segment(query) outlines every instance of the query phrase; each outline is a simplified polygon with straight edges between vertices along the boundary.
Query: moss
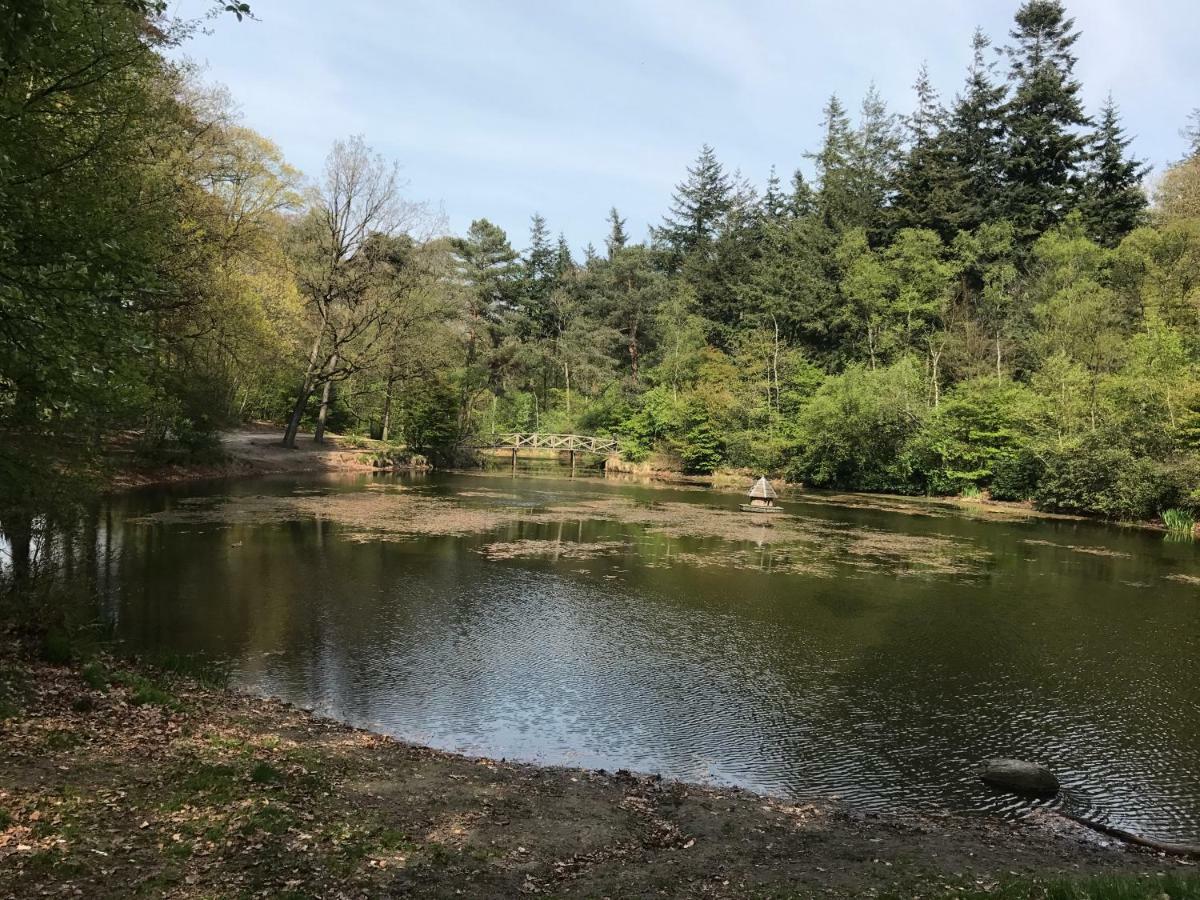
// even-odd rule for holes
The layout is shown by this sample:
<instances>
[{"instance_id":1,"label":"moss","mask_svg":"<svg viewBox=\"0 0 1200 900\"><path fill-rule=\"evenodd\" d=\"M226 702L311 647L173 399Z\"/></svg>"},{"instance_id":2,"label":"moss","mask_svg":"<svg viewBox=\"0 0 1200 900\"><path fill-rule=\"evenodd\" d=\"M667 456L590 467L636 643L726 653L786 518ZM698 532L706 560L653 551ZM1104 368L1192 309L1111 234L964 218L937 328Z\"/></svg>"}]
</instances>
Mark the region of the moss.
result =
<instances>
[{"instance_id":1,"label":"moss","mask_svg":"<svg viewBox=\"0 0 1200 900\"><path fill-rule=\"evenodd\" d=\"M255 764L250 773L250 780L257 784L276 784L284 781L284 774L278 769L266 762L260 761Z\"/></svg>"},{"instance_id":2,"label":"moss","mask_svg":"<svg viewBox=\"0 0 1200 900\"><path fill-rule=\"evenodd\" d=\"M109 676L106 668L100 661L93 661L88 663L82 668L80 673L82 678L88 686L95 690L103 690L107 688L109 684Z\"/></svg>"},{"instance_id":3,"label":"moss","mask_svg":"<svg viewBox=\"0 0 1200 900\"><path fill-rule=\"evenodd\" d=\"M249 835L259 831L274 835L283 834L296 824L297 818L294 812L287 806L277 802L269 802L253 812L247 820L239 829L243 835Z\"/></svg>"},{"instance_id":4,"label":"moss","mask_svg":"<svg viewBox=\"0 0 1200 900\"><path fill-rule=\"evenodd\" d=\"M84 740L83 736L77 732L66 729L55 729L47 734L45 743L48 750L56 752L70 750L80 745Z\"/></svg>"},{"instance_id":5,"label":"moss","mask_svg":"<svg viewBox=\"0 0 1200 900\"><path fill-rule=\"evenodd\" d=\"M984 890L964 889L948 889L943 896L960 900L1163 900L1200 900L1200 877L1188 876L1149 875L1145 876L1105 876L1085 879L1017 880ZM890 893L882 895L882 900L900 900L908 895Z\"/></svg>"},{"instance_id":6,"label":"moss","mask_svg":"<svg viewBox=\"0 0 1200 900\"><path fill-rule=\"evenodd\" d=\"M178 710L183 707L178 698L163 687L145 676L136 673L125 671L112 673L112 682L126 688L129 692L129 702L135 705L157 705L169 710Z\"/></svg>"}]
</instances>

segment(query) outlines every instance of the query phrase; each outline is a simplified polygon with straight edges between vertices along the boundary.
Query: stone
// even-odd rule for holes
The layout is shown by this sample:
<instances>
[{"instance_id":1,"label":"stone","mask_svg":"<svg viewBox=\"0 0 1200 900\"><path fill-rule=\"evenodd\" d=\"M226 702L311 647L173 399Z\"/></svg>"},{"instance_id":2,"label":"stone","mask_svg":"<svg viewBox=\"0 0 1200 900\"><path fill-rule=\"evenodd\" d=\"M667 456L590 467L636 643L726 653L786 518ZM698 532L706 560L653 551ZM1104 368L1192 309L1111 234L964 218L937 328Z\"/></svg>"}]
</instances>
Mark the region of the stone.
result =
<instances>
[{"instance_id":1,"label":"stone","mask_svg":"<svg viewBox=\"0 0 1200 900\"><path fill-rule=\"evenodd\" d=\"M1051 797L1058 793L1060 785L1056 776L1046 767L1028 761L1004 758L991 758L983 761L977 775L986 783L1018 793L1041 797Z\"/></svg>"}]
</instances>

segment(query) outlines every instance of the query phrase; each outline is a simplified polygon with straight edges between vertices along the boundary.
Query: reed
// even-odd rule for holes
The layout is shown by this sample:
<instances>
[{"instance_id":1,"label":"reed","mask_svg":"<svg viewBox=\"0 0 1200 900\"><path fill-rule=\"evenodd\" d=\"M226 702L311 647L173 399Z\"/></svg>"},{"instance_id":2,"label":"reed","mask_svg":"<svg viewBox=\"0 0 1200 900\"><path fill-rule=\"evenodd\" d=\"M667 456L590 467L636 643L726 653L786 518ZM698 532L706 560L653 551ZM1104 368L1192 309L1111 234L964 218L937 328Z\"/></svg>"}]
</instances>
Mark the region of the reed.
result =
<instances>
[{"instance_id":1,"label":"reed","mask_svg":"<svg viewBox=\"0 0 1200 900\"><path fill-rule=\"evenodd\" d=\"M1168 531L1174 534L1195 534L1196 516L1192 511L1175 508L1163 510L1161 516L1162 520Z\"/></svg>"}]
</instances>

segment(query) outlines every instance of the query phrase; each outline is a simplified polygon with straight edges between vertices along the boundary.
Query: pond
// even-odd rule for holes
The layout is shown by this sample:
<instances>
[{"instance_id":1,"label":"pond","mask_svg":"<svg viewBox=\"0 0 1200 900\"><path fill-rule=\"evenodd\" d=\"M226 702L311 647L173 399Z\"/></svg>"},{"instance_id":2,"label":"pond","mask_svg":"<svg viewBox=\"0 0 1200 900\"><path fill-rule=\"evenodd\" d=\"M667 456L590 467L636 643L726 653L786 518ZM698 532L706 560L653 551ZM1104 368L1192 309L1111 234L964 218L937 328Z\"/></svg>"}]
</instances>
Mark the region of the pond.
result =
<instances>
[{"instance_id":1,"label":"pond","mask_svg":"<svg viewBox=\"0 0 1200 900\"><path fill-rule=\"evenodd\" d=\"M803 495L783 499L784 515L741 513L739 495L583 478L440 474L433 476L286 477L189 485L117 495L102 512L95 553L107 620L124 643L158 653L201 653L229 662L235 683L391 735L465 753L570 765L662 773L666 777L735 785L791 798L836 797L864 810L1022 815L1031 805L980 785L970 770L983 756L1006 755L1042 760L1058 772L1068 790L1058 801L1083 814L1163 840L1200 839L1200 561L1196 545L1149 532L1076 521L973 515L941 504Z\"/></svg>"}]
</instances>

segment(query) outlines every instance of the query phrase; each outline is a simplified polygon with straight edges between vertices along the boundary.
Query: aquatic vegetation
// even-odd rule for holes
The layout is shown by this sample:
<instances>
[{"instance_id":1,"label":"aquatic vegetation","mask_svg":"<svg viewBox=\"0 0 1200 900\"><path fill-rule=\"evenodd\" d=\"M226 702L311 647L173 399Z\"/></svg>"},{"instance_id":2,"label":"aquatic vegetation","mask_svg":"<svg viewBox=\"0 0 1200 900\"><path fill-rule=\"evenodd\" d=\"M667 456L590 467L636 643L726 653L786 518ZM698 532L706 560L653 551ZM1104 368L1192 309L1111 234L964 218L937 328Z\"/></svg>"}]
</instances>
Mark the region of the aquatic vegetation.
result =
<instances>
[{"instance_id":1,"label":"aquatic vegetation","mask_svg":"<svg viewBox=\"0 0 1200 900\"><path fill-rule=\"evenodd\" d=\"M1162 521L1168 531L1175 534L1194 535L1197 521L1194 512L1177 508L1165 509L1161 514Z\"/></svg>"},{"instance_id":2,"label":"aquatic vegetation","mask_svg":"<svg viewBox=\"0 0 1200 900\"><path fill-rule=\"evenodd\" d=\"M1059 543L1040 539L1023 539L1021 543L1029 545L1045 546L1068 550L1078 553L1096 556L1119 558L1131 558L1131 554L1105 547Z\"/></svg>"},{"instance_id":3,"label":"aquatic vegetation","mask_svg":"<svg viewBox=\"0 0 1200 900\"><path fill-rule=\"evenodd\" d=\"M593 522L609 522L643 529L646 534L669 539L712 540L720 545L651 557L652 565L677 564L747 568L784 573L831 577L838 568L882 572L901 576L924 575L952 576L973 574L990 555L964 539L938 535L919 535L797 515L783 515L767 520L735 508L677 501L647 502L625 497L601 496L559 500L554 495L527 506L512 505L514 495L484 490L444 498L417 491L368 490L324 495L246 496L199 504L184 504L134 520L142 524L204 523L242 525L313 519L338 524L341 538L357 542L406 540L422 536L463 536L537 525ZM566 542L513 535L480 548L482 554L492 559L555 556L575 559L609 555L629 546L629 541ZM477 498L494 501L485 505L466 502Z\"/></svg>"},{"instance_id":4,"label":"aquatic vegetation","mask_svg":"<svg viewBox=\"0 0 1200 900\"><path fill-rule=\"evenodd\" d=\"M587 559L619 553L629 548L629 543L618 541L574 542L569 541L524 539L510 542L493 542L476 549L478 552L490 559L508 559L544 557L554 559Z\"/></svg>"}]
</instances>

